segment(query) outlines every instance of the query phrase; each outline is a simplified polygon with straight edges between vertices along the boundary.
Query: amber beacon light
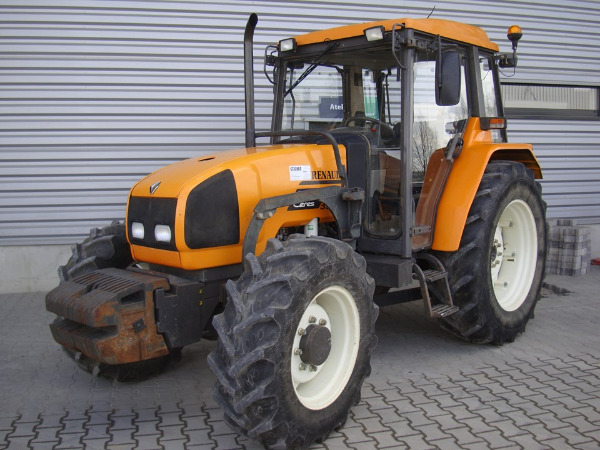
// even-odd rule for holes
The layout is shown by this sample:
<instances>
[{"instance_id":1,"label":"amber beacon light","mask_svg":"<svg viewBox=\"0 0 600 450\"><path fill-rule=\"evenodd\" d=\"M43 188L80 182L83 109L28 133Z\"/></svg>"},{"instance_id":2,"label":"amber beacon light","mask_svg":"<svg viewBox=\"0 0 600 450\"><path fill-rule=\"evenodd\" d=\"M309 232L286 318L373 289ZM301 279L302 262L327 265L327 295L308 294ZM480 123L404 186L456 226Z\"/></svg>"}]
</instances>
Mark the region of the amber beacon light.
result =
<instances>
[{"instance_id":1,"label":"amber beacon light","mask_svg":"<svg viewBox=\"0 0 600 450\"><path fill-rule=\"evenodd\" d=\"M516 25L511 25L513 26L510 26L507 33L507 37L512 43L512 48L514 52L516 51L518 43L522 36L522 28Z\"/></svg>"}]
</instances>

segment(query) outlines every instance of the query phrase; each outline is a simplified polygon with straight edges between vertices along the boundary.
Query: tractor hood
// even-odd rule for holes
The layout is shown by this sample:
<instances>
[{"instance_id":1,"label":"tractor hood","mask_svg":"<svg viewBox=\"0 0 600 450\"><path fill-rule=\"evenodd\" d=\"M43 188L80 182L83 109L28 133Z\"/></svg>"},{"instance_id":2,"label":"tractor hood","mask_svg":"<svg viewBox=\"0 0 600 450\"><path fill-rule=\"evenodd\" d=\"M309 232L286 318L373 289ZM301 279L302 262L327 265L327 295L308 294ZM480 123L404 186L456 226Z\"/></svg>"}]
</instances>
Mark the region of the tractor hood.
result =
<instances>
[{"instance_id":1,"label":"tractor hood","mask_svg":"<svg viewBox=\"0 0 600 450\"><path fill-rule=\"evenodd\" d=\"M235 150L201 156L178 162L150 174L135 185L130 193L127 216L127 228L133 254L136 260L187 269L199 269L241 262L242 241L256 205L261 199L340 182L334 155L331 145L305 144L286 144ZM328 211L316 209L312 211L293 211L270 220L271 227L301 226L315 216L326 220L330 215ZM345 148L340 147L341 158L345 162Z\"/></svg>"}]
</instances>

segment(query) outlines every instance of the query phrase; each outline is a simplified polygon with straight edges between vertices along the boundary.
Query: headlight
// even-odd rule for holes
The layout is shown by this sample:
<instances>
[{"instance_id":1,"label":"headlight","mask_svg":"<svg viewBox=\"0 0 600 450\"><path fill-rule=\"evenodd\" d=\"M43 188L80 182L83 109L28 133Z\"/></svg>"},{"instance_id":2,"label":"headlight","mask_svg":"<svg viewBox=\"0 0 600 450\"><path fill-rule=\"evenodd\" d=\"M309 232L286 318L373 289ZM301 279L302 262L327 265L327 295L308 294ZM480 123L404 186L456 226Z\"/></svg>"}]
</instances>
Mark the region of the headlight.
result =
<instances>
[{"instance_id":1,"label":"headlight","mask_svg":"<svg viewBox=\"0 0 600 450\"><path fill-rule=\"evenodd\" d=\"M295 51L297 47L296 39L292 38L291 38L283 40L279 41L279 48L280 52Z\"/></svg>"},{"instance_id":2,"label":"headlight","mask_svg":"<svg viewBox=\"0 0 600 450\"><path fill-rule=\"evenodd\" d=\"M145 235L144 226L142 223L137 222L133 222L131 228L132 237L143 240Z\"/></svg>"},{"instance_id":3,"label":"headlight","mask_svg":"<svg viewBox=\"0 0 600 450\"><path fill-rule=\"evenodd\" d=\"M167 225L156 225L154 232L156 241L161 242L167 242L165 243L171 242L172 235L170 227Z\"/></svg>"},{"instance_id":4,"label":"headlight","mask_svg":"<svg viewBox=\"0 0 600 450\"><path fill-rule=\"evenodd\" d=\"M385 30L383 26L378 26L370 28L364 30L364 34L368 42L374 41L381 40L383 39L385 34Z\"/></svg>"}]
</instances>

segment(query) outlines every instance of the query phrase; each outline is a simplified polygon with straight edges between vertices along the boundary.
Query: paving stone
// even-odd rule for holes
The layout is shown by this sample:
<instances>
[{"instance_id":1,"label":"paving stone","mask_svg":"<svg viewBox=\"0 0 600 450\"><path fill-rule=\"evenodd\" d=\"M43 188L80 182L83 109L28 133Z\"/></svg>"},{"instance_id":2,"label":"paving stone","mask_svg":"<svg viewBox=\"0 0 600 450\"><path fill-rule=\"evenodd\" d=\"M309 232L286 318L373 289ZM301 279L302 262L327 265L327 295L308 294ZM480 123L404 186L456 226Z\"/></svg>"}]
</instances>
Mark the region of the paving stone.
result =
<instances>
[{"instance_id":1,"label":"paving stone","mask_svg":"<svg viewBox=\"0 0 600 450\"><path fill-rule=\"evenodd\" d=\"M36 434L35 428L37 427L38 423L36 422L19 422L14 421L14 430L9 434L13 437L35 436Z\"/></svg>"},{"instance_id":2,"label":"paving stone","mask_svg":"<svg viewBox=\"0 0 600 450\"><path fill-rule=\"evenodd\" d=\"M25 449L29 447L29 442L34 438L31 436L16 436L12 437L7 437L6 439L9 450L10 449L14 448L15 449Z\"/></svg>"},{"instance_id":3,"label":"paving stone","mask_svg":"<svg viewBox=\"0 0 600 450\"><path fill-rule=\"evenodd\" d=\"M158 408L144 408L136 410L136 417L134 421L135 423L147 421L154 421L158 419L157 412L158 412Z\"/></svg>"},{"instance_id":4,"label":"paving stone","mask_svg":"<svg viewBox=\"0 0 600 450\"><path fill-rule=\"evenodd\" d=\"M369 410L374 413L378 410L381 409L389 408L391 406L390 405L382 395L377 396L369 398L362 400L366 403Z\"/></svg>"},{"instance_id":5,"label":"paving stone","mask_svg":"<svg viewBox=\"0 0 600 450\"><path fill-rule=\"evenodd\" d=\"M31 441L28 446L28 450L52 450L58 445L58 441L54 442L42 442L38 443ZM95 450L91 448L90 448L90 450Z\"/></svg>"},{"instance_id":6,"label":"paving stone","mask_svg":"<svg viewBox=\"0 0 600 450\"><path fill-rule=\"evenodd\" d=\"M62 419L64 416L64 414L47 414L43 413L39 415L40 421L36 428L38 430L44 428L54 428L58 427L61 428L63 427L62 423Z\"/></svg>"},{"instance_id":7,"label":"paving stone","mask_svg":"<svg viewBox=\"0 0 600 450\"><path fill-rule=\"evenodd\" d=\"M161 426L169 426L179 424L181 423L181 413L182 412L179 411L175 412L171 412L165 413L159 412L158 417L160 421Z\"/></svg>"},{"instance_id":8,"label":"paving stone","mask_svg":"<svg viewBox=\"0 0 600 450\"><path fill-rule=\"evenodd\" d=\"M84 446L82 442L84 437L85 437L85 433L81 433L59 434L60 441L56 448L60 449L83 448Z\"/></svg>"},{"instance_id":9,"label":"paving stone","mask_svg":"<svg viewBox=\"0 0 600 450\"><path fill-rule=\"evenodd\" d=\"M382 424L378 418L370 418L361 420L361 424L366 434L371 435L372 433L376 433L389 430L388 428Z\"/></svg>"},{"instance_id":10,"label":"paving stone","mask_svg":"<svg viewBox=\"0 0 600 450\"><path fill-rule=\"evenodd\" d=\"M375 444L377 449L390 448L397 448L398 443L393 432L388 430L389 431L385 431L374 433L370 433L369 436L375 440ZM333 447L329 447L329 442L327 442L328 447L331 448Z\"/></svg>"},{"instance_id":11,"label":"paving stone","mask_svg":"<svg viewBox=\"0 0 600 450\"><path fill-rule=\"evenodd\" d=\"M240 447L237 441L237 434L232 434L228 435L224 435L216 436L214 439L216 443L215 449L231 449L240 448Z\"/></svg>"},{"instance_id":12,"label":"paving stone","mask_svg":"<svg viewBox=\"0 0 600 450\"><path fill-rule=\"evenodd\" d=\"M94 425L108 425L112 423L109 417L112 413L111 411L106 411L104 412L88 412L87 414L88 420L85 425L87 427Z\"/></svg>"},{"instance_id":13,"label":"paving stone","mask_svg":"<svg viewBox=\"0 0 600 450\"><path fill-rule=\"evenodd\" d=\"M208 430L189 430L184 433L188 437L190 444L198 445L203 444L201 445L208 444L214 445L217 443L212 439L211 439L209 435Z\"/></svg>"},{"instance_id":14,"label":"paving stone","mask_svg":"<svg viewBox=\"0 0 600 450\"><path fill-rule=\"evenodd\" d=\"M232 430L225 422L221 421L212 421L208 423L211 428L210 433L209 431L210 436L214 438L215 436L224 435L228 435L234 432Z\"/></svg>"},{"instance_id":15,"label":"paving stone","mask_svg":"<svg viewBox=\"0 0 600 450\"><path fill-rule=\"evenodd\" d=\"M166 449L171 450L185 450L187 446L188 441L185 437L184 439L174 440L166 440L159 439L159 443ZM225 443L223 446L218 446L217 448L224 448L232 449L238 446L231 446ZM219 443L216 444L219 445Z\"/></svg>"},{"instance_id":16,"label":"paving stone","mask_svg":"<svg viewBox=\"0 0 600 450\"><path fill-rule=\"evenodd\" d=\"M112 427L110 427L114 430L130 430L136 428L135 423L135 416L112 416L111 414Z\"/></svg>"},{"instance_id":17,"label":"paving stone","mask_svg":"<svg viewBox=\"0 0 600 450\"><path fill-rule=\"evenodd\" d=\"M492 430L494 431L488 431L484 432L476 433L478 437L482 438L488 442L490 447L494 449L501 448L509 447L514 444L509 441L504 437L500 431Z\"/></svg>"},{"instance_id":18,"label":"paving stone","mask_svg":"<svg viewBox=\"0 0 600 450\"><path fill-rule=\"evenodd\" d=\"M565 440L565 439L561 437L553 439L541 441L541 444L548 447L553 449L568 448L569 446Z\"/></svg>"},{"instance_id":19,"label":"paving stone","mask_svg":"<svg viewBox=\"0 0 600 450\"><path fill-rule=\"evenodd\" d=\"M85 424L87 423L87 419L65 420L61 423L63 423L63 429L61 434L80 433L86 433Z\"/></svg>"},{"instance_id":20,"label":"paving stone","mask_svg":"<svg viewBox=\"0 0 600 450\"><path fill-rule=\"evenodd\" d=\"M363 420L363 419L376 417L375 413L371 411L367 404L363 402L362 402L352 408L352 414L355 420Z\"/></svg>"},{"instance_id":21,"label":"paving stone","mask_svg":"<svg viewBox=\"0 0 600 450\"><path fill-rule=\"evenodd\" d=\"M567 422L575 427L579 433L586 434L593 431L598 430L598 426L591 423L584 417L580 416L570 417L564 419L564 422Z\"/></svg>"},{"instance_id":22,"label":"paving stone","mask_svg":"<svg viewBox=\"0 0 600 450\"><path fill-rule=\"evenodd\" d=\"M176 440L185 437L182 432L183 427L182 423L177 425L165 426L159 425L159 429L162 435L162 440Z\"/></svg>"},{"instance_id":23,"label":"paving stone","mask_svg":"<svg viewBox=\"0 0 600 450\"><path fill-rule=\"evenodd\" d=\"M96 438L110 438L110 435L108 434L109 424L99 425L91 425L85 424L85 428L87 431L86 435L93 439Z\"/></svg>"},{"instance_id":24,"label":"paving stone","mask_svg":"<svg viewBox=\"0 0 600 450\"><path fill-rule=\"evenodd\" d=\"M577 431L575 427L571 425L567 426L564 426L560 428L551 430L555 433L564 437L568 444L572 446L579 444L583 444L590 441L589 437L581 434Z\"/></svg>"},{"instance_id":25,"label":"paving stone","mask_svg":"<svg viewBox=\"0 0 600 450\"><path fill-rule=\"evenodd\" d=\"M549 430L544 424L540 423L536 423L534 424L524 425L522 429L526 430L534 436L536 440L540 442L543 440L547 440L554 439L560 437L559 435Z\"/></svg>"},{"instance_id":26,"label":"paving stone","mask_svg":"<svg viewBox=\"0 0 600 450\"><path fill-rule=\"evenodd\" d=\"M426 425L430 425L434 423L431 419L429 419L423 412L419 411L417 412L412 412L404 413L403 415L410 423L411 427L416 427Z\"/></svg>"},{"instance_id":27,"label":"paving stone","mask_svg":"<svg viewBox=\"0 0 600 450\"><path fill-rule=\"evenodd\" d=\"M12 430L14 427L14 422L17 420L18 416L7 416L5 417L0 417L0 431L7 430Z\"/></svg>"},{"instance_id":28,"label":"paving stone","mask_svg":"<svg viewBox=\"0 0 600 450\"><path fill-rule=\"evenodd\" d=\"M413 427L421 433L426 438L424 439L428 441L452 438L453 437L440 429L439 425L435 424L429 424L431 425L415 426Z\"/></svg>"},{"instance_id":29,"label":"paving stone","mask_svg":"<svg viewBox=\"0 0 600 450\"><path fill-rule=\"evenodd\" d=\"M419 385L419 387L427 398L430 399L435 396L445 395L447 393L441 389L440 388L437 384L433 383L428 383L430 384L423 384Z\"/></svg>"},{"instance_id":30,"label":"paving stone","mask_svg":"<svg viewBox=\"0 0 600 450\"><path fill-rule=\"evenodd\" d=\"M159 426L160 422L157 420L152 421L135 422L136 428L134 432L134 436L137 439L138 436L150 435L159 434L161 433Z\"/></svg>"},{"instance_id":31,"label":"paving stone","mask_svg":"<svg viewBox=\"0 0 600 450\"><path fill-rule=\"evenodd\" d=\"M600 412L599 410L595 408L590 406L590 407L579 408L574 410L574 412L576 412L581 415L583 415L586 419L587 420L591 422L600 422Z\"/></svg>"},{"instance_id":32,"label":"paving stone","mask_svg":"<svg viewBox=\"0 0 600 450\"><path fill-rule=\"evenodd\" d=\"M110 440L109 438L105 438L89 439L83 438L81 442L86 450L102 450L108 448ZM149 450L153 447L144 447ZM144 448L143 446L138 448Z\"/></svg>"},{"instance_id":33,"label":"paving stone","mask_svg":"<svg viewBox=\"0 0 600 450\"><path fill-rule=\"evenodd\" d=\"M408 400L399 400L397 401L391 401L390 404L397 410L399 414L403 415L410 412L416 412L420 410L420 408L419 408L414 405ZM356 407L352 409L354 411ZM369 413L374 414L370 412L369 410Z\"/></svg>"},{"instance_id":34,"label":"paving stone","mask_svg":"<svg viewBox=\"0 0 600 450\"><path fill-rule=\"evenodd\" d=\"M458 407L453 407L447 408L447 411L451 413L454 416L456 420L461 421L468 418L476 417L476 415L471 412L464 406L456 406Z\"/></svg>"},{"instance_id":35,"label":"paving stone","mask_svg":"<svg viewBox=\"0 0 600 450\"><path fill-rule=\"evenodd\" d=\"M445 450L464 450L464 447L459 446L453 438L445 438L447 439L433 440L429 440L431 444L432 445L436 448L442 449Z\"/></svg>"},{"instance_id":36,"label":"paving stone","mask_svg":"<svg viewBox=\"0 0 600 450\"><path fill-rule=\"evenodd\" d=\"M395 408L391 407L386 409L379 409L374 412L382 424L387 425L398 422L405 421L402 415L398 413L398 412Z\"/></svg>"},{"instance_id":37,"label":"paving stone","mask_svg":"<svg viewBox=\"0 0 600 450\"><path fill-rule=\"evenodd\" d=\"M434 421L439 425L441 430L444 431L454 428L459 428L464 426L462 423L457 421L453 415L448 413L449 414L435 416L431 418Z\"/></svg>"},{"instance_id":38,"label":"paving stone","mask_svg":"<svg viewBox=\"0 0 600 450\"><path fill-rule=\"evenodd\" d=\"M150 450L151 449L158 449L163 447L163 445L159 443L160 434L137 436L135 436L135 444L137 448Z\"/></svg>"},{"instance_id":39,"label":"paving stone","mask_svg":"<svg viewBox=\"0 0 600 450\"><path fill-rule=\"evenodd\" d=\"M135 440L133 438L134 429L122 429L116 430L112 429L109 433L111 437L110 441L110 445L124 445L131 444L129 445L135 444Z\"/></svg>"},{"instance_id":40,"label":"paving stone","mask_svg":"<svg viewBox=\"0 0 600 450\"><path fill-rule=\"evenodd\" d=\"M420 433L415 435L405 436L397 436L398 441L407 445L409 449L427 449L436 448L432 444L428 443Z\"/></svg>"},{"instance_id":41,"label":"paving stone","mask_svg":"<svg viewBox=\"0 0 600 450\"><path fill-rule=\"evenodd\" d=\"M455 439L458 445L462 446L469 445L479 442L483 442L482 438L476 437L466 425L460 428L456 428L445 430L446 434L451 434Z\"/></svg>"},{"instance_id":42,"label":"paving stone","mask_svg":"<svg viewBox=\"0 0 600 450\"><path fill-rule=\"evenodd\" d=\"M339 431L345 438L345 442L350 445L360 443L366 445L368 443L375 444L375 440L371 437L364 434L363 428L356 427L348 429L343 428Z\"/></svg>"}]
</instances>

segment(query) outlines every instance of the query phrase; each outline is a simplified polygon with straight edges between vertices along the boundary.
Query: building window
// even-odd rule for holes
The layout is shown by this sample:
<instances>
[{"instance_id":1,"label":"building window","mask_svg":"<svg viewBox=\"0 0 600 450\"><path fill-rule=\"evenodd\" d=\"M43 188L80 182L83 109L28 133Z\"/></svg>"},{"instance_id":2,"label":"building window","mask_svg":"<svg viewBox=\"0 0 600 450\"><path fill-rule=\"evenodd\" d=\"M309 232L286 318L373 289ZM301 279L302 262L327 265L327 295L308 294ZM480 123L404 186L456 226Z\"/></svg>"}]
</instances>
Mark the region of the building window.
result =
<instances>
[{"instance_id":1,"label":"building window","mask_svg":"<svg viewBox=\"0 0 600 450\"><path fill-rule=\"evenodd\" d=\"M535 84L507 84L501 85L506 116L520 118L595 119L599 119L599 87L545 85Z\"/></svg>"}]
</instances>

